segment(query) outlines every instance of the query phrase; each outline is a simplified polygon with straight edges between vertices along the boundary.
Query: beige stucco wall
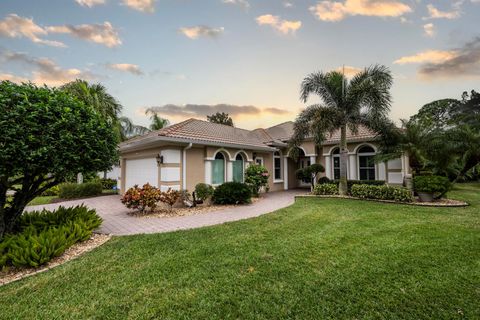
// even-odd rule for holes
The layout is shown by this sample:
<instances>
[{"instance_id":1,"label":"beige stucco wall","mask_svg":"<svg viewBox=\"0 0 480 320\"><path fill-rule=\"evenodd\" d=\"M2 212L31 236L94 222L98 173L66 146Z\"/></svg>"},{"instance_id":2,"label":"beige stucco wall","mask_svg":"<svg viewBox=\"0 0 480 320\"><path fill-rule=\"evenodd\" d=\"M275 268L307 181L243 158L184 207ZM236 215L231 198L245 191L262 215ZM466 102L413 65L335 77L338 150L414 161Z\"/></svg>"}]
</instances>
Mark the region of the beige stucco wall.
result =
<instances>
[{"instance_id":1,"label":"beige stucco wall","mask_svg":"<svg viewBox=\"0 0 480 320\"><path fill-rule=\"evenodd\" d=\"M187 171L186 179L186 187L189 192L193 192L195 188L196 184L205 182L205 163L204 165L205 157L205 147L194 147L187 150L186 153L186 173Z\"/></svg>"}]
</instances>

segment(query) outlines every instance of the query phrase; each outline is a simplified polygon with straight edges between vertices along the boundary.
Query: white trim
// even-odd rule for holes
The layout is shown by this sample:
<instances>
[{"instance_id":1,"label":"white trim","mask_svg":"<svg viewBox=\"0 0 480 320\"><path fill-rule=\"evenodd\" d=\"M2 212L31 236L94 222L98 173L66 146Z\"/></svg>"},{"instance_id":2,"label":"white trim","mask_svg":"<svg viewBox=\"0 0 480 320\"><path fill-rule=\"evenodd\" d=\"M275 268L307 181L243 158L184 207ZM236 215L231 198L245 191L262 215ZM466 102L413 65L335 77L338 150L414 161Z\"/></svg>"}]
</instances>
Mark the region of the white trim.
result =
<instances>
[{"instance_id":1,"label":"white trim","mask_svg":"<svg viewBox=\"0 0 480 320\"><path fill-rule=\"evenodd\" d=\"M235 160L237 155L241 153L245 154L243 155L242 155L244 162L251 161L253 161L253 159L248 158L248 153L242 149L242 150L237 151L234 155L231 161L234 161Z\"/></svg>"},{"instance_id":2,"label":"white trim","mask_svg":"<svg viewBox=\"0 0 480 320\"><path fill-rule=\"evenodd\" d=\"M355 154L349 154L349 174L350 172L349 179L352 180L357 180L357 169L356 171L357 165L357 158Z\"/></svg>"},{"instance_id":3,"label":"white trim","mask_svg":"<svg viewBox=\"0 0 480 320\"><path fill-rule=\"evenodd\" d=\"M307 157L307 154L304 148L300 146L297 147L295 147L300 149L304 152L305 157L306 155ZM294 147L292 147L287 151L286 156L289 157L290 155L290 153L293 148L296 148Z\"/></svg>"},{"instance_id":4,"label":"white trim","mask_svg":"<svg viewBox=\"0 0 480 320\"><path fill-rule=\"evenodd\" d=\"M191 142L187 147L183 148L182 168L182 189L185 190L187 189L187 183L186 179L187 175L186 173L187 155L187 150L191 148L193 145Z\"/></svg>"},{"instance_id":5,"label":"white trim","mask_svg":"<svg viewBox=\"0 0 480 320\"><path fill-rule=\"evenodd\" d=\"M284 180L282 179L280 180L274 180L273 183L275 184L280 183L284 183Z\"/></svg>"},{"instance_id":6,"label":"white trim","mask_svg":"<svg viewBox=\"0 0 480 320\"><path fill-rule=\"evenodd\" d=\"M229 152L224 148L220 148L216 150L213 155L213 160L215 160L216 154L219 152L223 152L227 154L229 159L224 159L227 160L231 160L232 158Z\"/></svg>"},{"instance_id":7,"label":"white trim","mask_svg":"<svg viewBox=\"0 0 480 320\"><path fill-rule=\"evenodd\" d=\"M330 154L326 155L325 156L325 172L326 176L328 179L332 179L332 158Z\"/></svg>"},{"instance_id":8,"label":"white trim","mask_svg":"<svg viewBox=\"0 0 480 320\"><path fill-rule=\"evenodd\" d=\"M254 161L254 163L258 165L256 162L258 158L259 159L261 160L261 164L260 165L264 166L264 158L263 157L259 157L257 156Z\"/></svg>"},{"instance_id":9,"label":"white trim","mask_svg":"<svg viewBox=\"0 0 480 320\"><path fill-rule=\"evenodd\" d=\"M377 150L374 146L367 143L363 143L365 144L361 144L355 148L355 150L357 153L357 176L359 181L361 179L360 170L360 159L359 161L360 156L375 156L377 152ZM363 153L358 153L358 150L364 146L368 146L373 148L375 152ZM376 180L378 179L379 171L378 167L376 163L374 163L374 167L375 173L374 179Z\"/></svg>"},{"instance_id":10,"label":"white trim","mask_svg":"<svg viewBox=\"0 0 480 320\"><path fill-rule=\"evenodd\" d=\"M273 173L273 177L274 183L281 182L283 182L283 172L282 157L282 152L280 151L275 151L277 152L273 152L273 158L272 156L273 162L272 160ZM275 159L278 158L280 159L280 175L281 175L280 179L275 179ZM279 155L277 156L274 154L278 152Z\"/></svg>"},{"instance_id":11,"label":"white trim","mask_svg":"<svg viewBox=\"0 0 480 320\"><path fill-rule=\"evenodd\" d=\"M228 182L234 181L233 180L233 162L231 161L226 161L226 177L225 181Z\"/></svg>"},{"instance_id":12,"label":"white trim","mask_svg":"<svg viewBox=\"0 0 480 320\"><path fill-rule=\"evenodd\" d=\"M283 161L284 167L283 166L284 177L284 190L288 190L288 157L286 156L283 157Z\"/></svg>"},{"instance_id":13,"label":"white trim","mask_svg":"<svg viewBox=\"0 0 480 320\"><path fill-rule=\"evenodd\" d=\"M368 146L372 148L374 150L375 154L378 152L377 147L375 145L368 143L362 143L360 144L354 148L353 152L351 153L356 154L358 154L358 151L361 147Z\"/></svg>"}]
</instances>

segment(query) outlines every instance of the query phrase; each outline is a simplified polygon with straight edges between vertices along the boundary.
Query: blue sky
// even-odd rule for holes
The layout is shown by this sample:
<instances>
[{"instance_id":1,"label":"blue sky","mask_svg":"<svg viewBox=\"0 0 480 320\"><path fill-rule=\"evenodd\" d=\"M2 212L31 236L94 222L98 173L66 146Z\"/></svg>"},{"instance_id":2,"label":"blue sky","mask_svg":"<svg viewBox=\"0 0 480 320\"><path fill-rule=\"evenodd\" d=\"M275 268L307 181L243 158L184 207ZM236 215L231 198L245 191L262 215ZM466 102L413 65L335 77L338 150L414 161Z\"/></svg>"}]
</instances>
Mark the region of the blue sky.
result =
<instances>
[{"instance_id":1,"label":"blue sky","mask_svg":"<svg viewBox=\"0 0 480 320\"><path fill-rule=\"evenodd\" d=\"M93 82L101 82L124 106L124 113L140 125L149 123L143 111L149 107L156 107L160 114L174 122L190 117L205 118L205 114L217 110L227 110L232 114L237 126L246 128L265 127L294 118L304 104L299 101L299 87L302 79L310 72L334 70L344 65L349 73L375 63L384 64L390 68L395 78L391 116L395 120L411 116L425 103L445 97L459 97L464 90L480 89L480 0L438 1L412 0L340 0L334 1L196 0L2 0L0 7L0 78L16 81L29 80L54 86L81 77ZM308 103L318 102L313 98Z\"/></svg>"}]
</instances>

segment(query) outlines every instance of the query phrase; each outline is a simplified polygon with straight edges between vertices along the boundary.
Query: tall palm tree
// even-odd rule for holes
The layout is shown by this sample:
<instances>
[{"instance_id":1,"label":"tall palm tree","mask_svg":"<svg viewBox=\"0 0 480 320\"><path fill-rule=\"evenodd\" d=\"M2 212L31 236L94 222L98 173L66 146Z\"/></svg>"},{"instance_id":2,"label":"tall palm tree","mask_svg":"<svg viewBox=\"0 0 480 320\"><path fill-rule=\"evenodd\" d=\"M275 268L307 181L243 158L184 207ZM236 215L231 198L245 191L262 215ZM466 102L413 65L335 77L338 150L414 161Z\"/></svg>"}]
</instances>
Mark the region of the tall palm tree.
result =
<instances>
[{"instance_id":1,"label":"tall palm tree","mask_svg":"<svg viewBox=\"0 0 480 320\"><path fill-rule=\"evenodd\" d=\"M150 116L151 123L149 127L152 131L161 129L169 125L169 120L167 119L161 118L155 110L151 108L150 108L146 110L145 114Z\"/></svg>"},{"instance_id":2,"label":"tall palm tree","mask_svg":"<svg viewBox=\"0 0 480 320\"><path fill-rule=\"evenodd\" d=\"M120 138L121 141L124 141L136 136L143 135L149 132L151 130L143 126L137 125L134 124L130 118L122 116L118 120L119 124Z\"/></svg>"},{"instance_id":3,"label":"tall palm tree","mask_svg":"<svg viewBox=\"0 0 480 320\"><path fill-rule=\"evenodd\" d=\"M378 132L389 122L387 116L390 109L391 101L390 88L393 81L392 75L387 67L380 65L375 65L362 70L349 81L342 72L334 71L325 73L321 72L312 73L305 78L301 85L301 100L305 103L313 93L321 97L322 103L309 106L299 114L294 125L294 134L290 144L295 155L298 146L309 136L313 136L316 144L321 145L328 134L340 129L340 175L339 192L342 196L347 194L347 158L348 154L346 137L347 128L356 134L359 124Z\"/></svg>"}]
</instances>

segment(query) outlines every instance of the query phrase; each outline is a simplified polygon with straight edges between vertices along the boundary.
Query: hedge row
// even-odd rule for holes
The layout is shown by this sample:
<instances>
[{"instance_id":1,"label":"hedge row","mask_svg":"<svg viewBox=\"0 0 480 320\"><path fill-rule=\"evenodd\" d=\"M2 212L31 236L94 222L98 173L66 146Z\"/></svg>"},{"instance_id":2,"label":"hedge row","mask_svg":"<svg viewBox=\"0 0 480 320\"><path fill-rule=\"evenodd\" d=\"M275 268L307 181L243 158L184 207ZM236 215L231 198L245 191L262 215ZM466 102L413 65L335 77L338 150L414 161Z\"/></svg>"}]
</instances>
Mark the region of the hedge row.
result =
<instances>
[{"instance_id":1,"label":"hedge row","mask_svg":"<svg viewBox=\"0 0 480 320\"><path fill-rule=\"evenodd\" d=\"M396 187L385 185L380 186L370 185L353 185L351 189L351 196L355 197L367 199L386 200L391 200L401 202L413 202L413 196L411 191L405 188L400 187Z\"/></svg>"},{"instance_id":2,"label":"hedge row","mask_svg":"<svg viewBox=\"0 0 480 320\"><path fill-rule=\"evenodd\" d=\"M103 187L101 182L86 182L81 184L73 183L64 183L59 186L59 197L65 199L70 199L86 197L95 196L102 194Z\"/></svg>"},{"instance_id":3,"label":"hedge row","mask_svg":"<svg viewBox=\"0 0 480 320\"><path fill-rule=\"evenodd\" d=\"M0 245L0 269L7 266L24 267L37 267L60 255L68 248L77 242L86 240L90 238L93 230L99 227L102 221L100 217L96 214L95 210L91 210L84 206L79 206L70 208L60 207L55 211L36 211L22 215L16 229L16 233L6 235Z\"/></svg>"},{"instance_id":4,"label":"hedge row","mask_svg":"<svg viewBox=\"0 0 480 320\"><path fill-rule=\"evenodd\" d=\"M240 204L251 203L252 191L250 186L244 183L236 182L227 182L215 188L212 199L215 204Z\"/></svg>"}]
</instances>

